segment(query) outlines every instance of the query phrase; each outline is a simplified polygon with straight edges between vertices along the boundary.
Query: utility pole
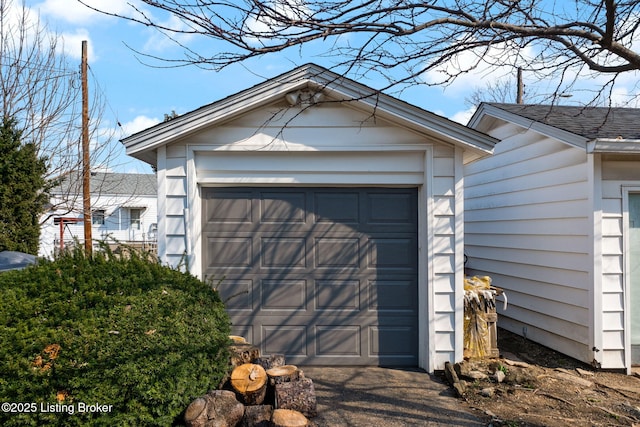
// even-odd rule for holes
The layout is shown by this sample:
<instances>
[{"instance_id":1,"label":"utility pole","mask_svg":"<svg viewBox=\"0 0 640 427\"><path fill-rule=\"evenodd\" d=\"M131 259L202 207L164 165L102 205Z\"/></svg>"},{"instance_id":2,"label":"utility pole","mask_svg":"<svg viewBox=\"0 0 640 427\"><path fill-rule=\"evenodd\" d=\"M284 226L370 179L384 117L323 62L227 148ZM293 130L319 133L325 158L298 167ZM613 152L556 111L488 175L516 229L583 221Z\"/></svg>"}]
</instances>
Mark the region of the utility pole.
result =
<instances>
[{"instance_id":1,"label":"utility pole","mask_svg":"<svg viewBox=\"0 0 640 427\"><path fill-rule=\"evenodd\" d=\"M522 68L518 66L517 73L517 92L516 103L519 104L523 104L524 84L523 85Z\"/></svg>"},{"instance_id":2,"label":"utility pole","mask_svg":"<svg viewBox=\"0 0 640 427\"><path fill-rule=\"evenodd\" d=\"M88 255L92 255L92 222L91 209L90 186L90 174L91 176L89 149L89 133L88 124L89 120L88 105L88 88L87 73L88 69L87 60L87 42L85 39L82 43L81 76L82 78L82 138L83 172L83 211L84 233L85 250Z\"/></svg>"}]
</instances>

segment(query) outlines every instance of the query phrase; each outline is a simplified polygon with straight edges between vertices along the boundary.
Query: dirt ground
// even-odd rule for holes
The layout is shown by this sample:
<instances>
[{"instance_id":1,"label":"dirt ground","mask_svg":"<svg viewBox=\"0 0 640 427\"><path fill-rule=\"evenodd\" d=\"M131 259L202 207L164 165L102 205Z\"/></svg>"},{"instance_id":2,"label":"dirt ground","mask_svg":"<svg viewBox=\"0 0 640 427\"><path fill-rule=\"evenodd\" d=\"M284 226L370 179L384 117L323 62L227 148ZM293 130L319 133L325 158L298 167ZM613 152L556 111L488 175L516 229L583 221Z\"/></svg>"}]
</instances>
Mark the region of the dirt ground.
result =
<instances>
[{"instance_id":1,"label":"dirt ground","mask_svg":"<svg viewBox=\"0 0 640 427\"><path fill-rule=\"evenodd\" d=\"M594 370L589 366L501 329L498 329L498 347L502 358L477 361L466 361L458 367L459 379L466 383L466 389L460 403L491 417L493 426L640 426L640 378L634 375ZM495 374L497 370L505 374L503 382L498 383Z\"/></svg>"}]
</instances>

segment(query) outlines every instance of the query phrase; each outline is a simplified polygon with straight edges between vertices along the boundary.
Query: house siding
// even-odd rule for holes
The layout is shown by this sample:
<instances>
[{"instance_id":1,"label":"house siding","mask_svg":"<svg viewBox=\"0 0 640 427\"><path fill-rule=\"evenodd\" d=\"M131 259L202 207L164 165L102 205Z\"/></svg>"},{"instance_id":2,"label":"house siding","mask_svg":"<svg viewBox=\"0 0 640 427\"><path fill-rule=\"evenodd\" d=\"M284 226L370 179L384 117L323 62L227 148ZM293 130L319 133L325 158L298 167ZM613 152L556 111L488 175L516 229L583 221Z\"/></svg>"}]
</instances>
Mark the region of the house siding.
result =
<instances>
[{"instance_id":1,"label":"house siding","mask_svg":"<svg viewBox=\"0 0 640 427\"><path fill-rule=\"evenodd\" d=\"M465 251L469 258L467 266L471 273L491 276L495 286L505 289L509 302L507 310L499 309L499 325L510 331L523 335L585 362L591 362L593 340L591 314L593 307L593 293L591 289L593 270L591 242L594 218L588 213L592 210L592 183L587 165L586 151L512 124L504 124L493 129L489 134L503 140L495 147L494 156L465 165Z\"/></svg>"},{"instance_id":2,"label":"house siding","mask_svg":"<svg viewBox=\"0 0 640 427\"><path fill-rule=\"evenodd\" d=\"M159 204L164 215L159 220L159 255L163 261L177 267L193 249L193 255L188 257L190 271L198 276L202 276L200 231L201 227L200 186L272 185L277 186L398 186L419 188L419 233L428 244L419 246L421 261L419 292L420 304L425 312L420 314L420 365L427 370L444 369L444 362L461 360L462 355L463 183L462 167L463 150L439 142L425 140L425 136L372 119L371 115L335 105L322 105L292 116L292 112L282 112L277 116L280 106L263 108L224 125L200 133L158 151L159 179ZM189 248L190 234L195 242Z\"/></svg>"},{"instance_id":3,"label":"house siding","mask_svg":"<svg viewBox=\"0 0 640 427\"><path fill-rule=\"evenodd\" d=\"M162 175L160 179L158 197L164 214L159 221L160 232L159 236L163 241L158 243L159 256L169 264L176 267L186 267L187 236L185 210L187 206L187 169L186 164L187 152L185 144L176 144L165 147L164 152Z\"/></svg>"},{"instance_id":4,"label":"house siding","mask_svg":"<svg viewBox=\"0 0 640 427\"><path fill-rule=\"evenodd\" d=\"M627 303L625 292L625 261L624 254L626 225L624 219L623 195L627 186L633 191L640 189L640 172L637 162L623 161L611 161L603 160L602 164L602 184L601 188L602 206L602 299L603 355L602 366L611 369L617 369L630 368L630 354L626 354L625 348L630 346L629 335L625 333L625 308Z\"/></svg>"},{"instance_id":5,"label":"house siding","mask_svg":"<svg viewBox=\"0 0 640 427\"><path fill-rule=\"evenodd\" d=\"M106 191L99 193L105 188L99 187L91 196L91 205L93 210L101 210L105 211L104 224L92 224L92 240L97 241L103 240L110 243L116 240L120 242L148 242L156 239L156 227L158 215L156 195L111 194ZM59 217L83 219L82 197L78 194L68 193L53 193L50 202L57 209L44 213L39 243L39 255L45 257L53 257L60 244L60 226L54 223L54 219ZM77 239L81 243L84 239L84 222L64 224L64 239L66 246ZM130 209L142 208L139 228L131 226Z\"/></svg>"},{"instance_id":6,"label":"house siding","mask_svg":"<svg viewBox=\"0 0 640 427\"><path fill-rule=\"evenodd\" d=\"M461 263L463 256L459 251L462 247L462 229L456 227L456 219L462 220L456 214L461 215L462 206L461 175L461 159L456 158L456 152L452 147L438 146L434 148L433 163L433 251L434 255L433 268L433 288L435 332L435 365L441 370L445 362L459 359L461 354L456 354L456 349L460 350L462 346L460 331L462 330L461 317L459 310L462 303L462 279L458 273L462 270Z\"/></svg>"}]
</instances>

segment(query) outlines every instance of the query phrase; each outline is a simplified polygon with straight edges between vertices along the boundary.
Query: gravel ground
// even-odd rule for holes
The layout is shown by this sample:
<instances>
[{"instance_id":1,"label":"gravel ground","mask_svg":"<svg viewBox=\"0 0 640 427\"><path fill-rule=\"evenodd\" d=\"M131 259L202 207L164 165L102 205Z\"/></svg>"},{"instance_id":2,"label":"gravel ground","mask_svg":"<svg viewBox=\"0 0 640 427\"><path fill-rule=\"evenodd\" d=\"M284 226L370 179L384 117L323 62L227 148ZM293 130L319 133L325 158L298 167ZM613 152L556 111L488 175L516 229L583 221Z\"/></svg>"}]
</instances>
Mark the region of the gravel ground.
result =
<instances>
[{"instance_id":1,"label":"gravel ground","mask_svg":"<svg viewBox=\"0 0 640 427\"><path fill-rule=\"evenodd\" d=\"M418 369L398 369L375 367L332 367L302 366L305 376L313 380L316 392L318 407L318 416L312 420L319 427L360 426L364 427L383 426L388 427L413 426L486 426L486 421L477 413L466 409L453 395L451 389L438 378Z\"/></svg>"}]
</instances>

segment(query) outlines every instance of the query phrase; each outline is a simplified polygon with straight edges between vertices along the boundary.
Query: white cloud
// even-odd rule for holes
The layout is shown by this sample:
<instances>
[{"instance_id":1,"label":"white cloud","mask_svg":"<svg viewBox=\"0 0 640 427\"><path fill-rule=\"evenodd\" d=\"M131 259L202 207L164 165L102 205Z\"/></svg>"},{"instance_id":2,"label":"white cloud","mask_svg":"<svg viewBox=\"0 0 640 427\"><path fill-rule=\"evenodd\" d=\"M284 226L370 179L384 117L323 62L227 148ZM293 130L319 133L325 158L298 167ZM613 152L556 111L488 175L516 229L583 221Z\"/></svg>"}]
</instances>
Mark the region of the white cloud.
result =
<instances>
[{"instance_id":1,"label":"white cloud","mask_svg":"<svg viewBox=\"0 0 640 427\"><path fill-rule=\"evenodd\" d=\"M69 32L61 33L62 43L58 45L58 50L67 57L73 59L81 60L82 48L82 41L87 41L87 51L88 63L97 60L97 57L93 48L93 44L91 43L88 31L84 29L77 29L74 33Z\"/></svg>"},{"instance_id":2,"label":"white cloud","mask_svg":"<svg viewBox=\"0 0 640 427\"><path fill-rule=\"evenodd\" d=\"M450 119L461 124L466 125L475 112L477 107L475 106L463 111L459 111L454 114Z\"/></svg>"},{"instance_id":3,"label":"white cloud","mask_svg":"<svg viewBox=\"0 0 640 427\"><path fill-rule=\"evenodd\" d=\"M95 11L75 0L46 0L33 6L34 9L38 9L43 17L51 18L60 21L62 21L77 25L84 25L92 23L99 19L108 18L108 16ZM98 8L110 13L129 15L134 11L129 3L138 3L130 0L111 0L107 1L101 0L83 0L87 5Z\"/></svg>"},{"instance_id":4,"label":"white cloud","mask_svg":"<svg viewBox=\"0 0 640 427\"><path fill-rule=\"evenodd\" d=\"M463 51L454 58L435 68L424 73L423 78L428 85L441 85L450 75L458 75L450 84L446 85L446 93L452 96L458 96L463 92L469 92L474 89L485 86L503 79L508 76L514 74L514 64L517 64L517 51L503 44L482 49L482 53L472 50ZM531 59L534 53L532 48L528 47L518 54ZM498 67L487 62L482 58L487 58L494 63L498 61L506 65Z\"/></svg>"},{"instance_id":5,"label":"white cloud","mask_svg":"<svg viewBox=\"0 0 640 427\"><path fill-rule=\"evenodd\" d=\"M154 29L151 29L152 33L144 46L143 51L148 52L161 52L167 49L175 47L177 42L183 45L187 45L194 37L194 34L180 33L170 33L171 38L164 34ZM175 15L169 15L167 20L158 22L158 26L169 28L188 31L189 27Z\"/></svg>"},{"instance_id":6,"label":"white cloud","mask_svg":"<svg viewBox=\"0 0 640 427\"><path fill-rule=\"evenodd\" d=\"M156 118L147 117L143 115L136 117L132 120L121 125L126 135L131 135L140 131L144 130L161 122L161 120Z\"/></svg>"},{"instance_id":7,"label":"white cloud","mask_svg":"<svg viewBox=\"0 0 640 427\"><path fill-rule=\"evenodd\" d=\"M251 44L258 45L262 44L261 39L266 38L265 43L269 44L278 39L278 35L284 35L286 39L286 34L295 29L293 28L287 28L281 24L282 18L294 20L304 20L310 18L311 12L303 0L274 0L265 3L266 6L264 14L251 16L245 21L245 30L251 35L246 36L246 41Z\"/></svg>"}]
</instances>

